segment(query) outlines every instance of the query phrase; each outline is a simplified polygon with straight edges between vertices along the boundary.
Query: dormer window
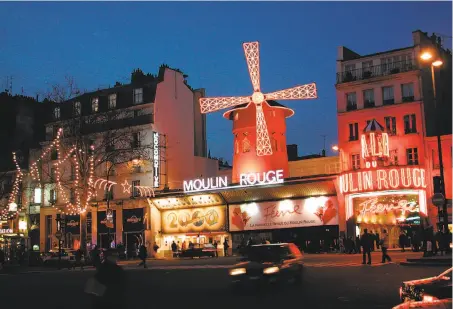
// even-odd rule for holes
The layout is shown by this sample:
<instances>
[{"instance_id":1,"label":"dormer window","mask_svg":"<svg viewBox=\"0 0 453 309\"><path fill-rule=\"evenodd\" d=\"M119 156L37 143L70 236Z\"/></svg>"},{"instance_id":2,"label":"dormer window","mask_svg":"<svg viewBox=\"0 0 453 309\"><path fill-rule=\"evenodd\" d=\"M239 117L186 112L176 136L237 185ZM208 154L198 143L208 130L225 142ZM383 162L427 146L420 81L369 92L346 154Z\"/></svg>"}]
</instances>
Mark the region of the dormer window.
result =
<instances>
[{"instance_id":1,"label":"dormer window","mask_svg":"<svg viewBox=\"0 0 453 309\"><path fill-rule=\"evenodd\" d=\"M60 107L55 107L54 110L54 118L55 120L59 120L60 118Z\"/></svg>"},{"instance_id":2,"label":"dormer window","mask_svg":"<svg viewBox=\"0 0 453 309\"><path fill-rule=\"evenodd\" d=\"M74 102L74 116L80 116L81 114L81 102L77 101L78 102Z\"/></svg>"},{"instance_id":3,"label":"dormer window","mask_svg":"<svg viewBox=\"0 0 453 309\"><path fill-rule=\"evenodd\" d=\"M93 113L97 113L99 110L99 98L95 97L97 98L93 98L92 101L92 111Z\"/></svg>"},{"instance_id":4,"label":"dormer window","mask_svg":"<svg viewBox=\"0 0 453 309\"><path fill-rule=\"evenodd\" d=\"M117 94L111 94L111 96L110 94L108 98L109 100L109 105L108 103L109 109L114 109L116 108Z\"/></svg>"},{"instance_id":5,"label":"dormer window","mask_svg":"<svg viewBox=\"0 0 453 309\"><path fill-rule=\"evenodd\" d=\"M139 104L143 103L143 88L138 88L133 90L133 103L135 104Z\"/></svg>"}]
</instances>

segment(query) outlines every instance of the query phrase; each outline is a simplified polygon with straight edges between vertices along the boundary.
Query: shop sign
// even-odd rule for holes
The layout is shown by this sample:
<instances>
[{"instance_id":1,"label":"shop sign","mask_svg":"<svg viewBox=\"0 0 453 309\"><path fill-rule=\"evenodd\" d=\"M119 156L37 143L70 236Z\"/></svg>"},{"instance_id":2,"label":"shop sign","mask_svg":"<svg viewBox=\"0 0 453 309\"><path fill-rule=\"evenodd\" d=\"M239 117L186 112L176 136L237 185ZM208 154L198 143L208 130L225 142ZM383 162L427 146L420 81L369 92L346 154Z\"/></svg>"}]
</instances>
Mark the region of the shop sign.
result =
<instances>
[{"instance_id":1,"label":"shop sign","mask_svg":"<svg viewBox=\"0 0 453 309\"><path fill-rule=\"evenodd\" d=\"M284 183L283 170L271 170L271 171L255 173L241 173L239 178L240 180L239 185L233 186L228 186L228 180L227 176L221 177L214 177L202 179L196 179L183 182L184 192L192 192L203 191L227 188L244 187L282 183Z\"/></svg>"},{"instance_id":2,"label":"shop sign","mask_svg":"<svg viewBox=\"0 0 453 309\"><path fill-rule=\"evenodd\" d=\"M142 208L136 208L132 209L123 209L123 230L129 232L135 231L133 232L142 231L144 228L144 219L143 221L144 209Z\"/></svg>"},{"instance_id":3,"label":"shop sign","mask_svg":"<svg viewBox=\"0 0 453 309\"><path fill-rule=\"evenodd\" d=\"M159 147L159 133L157 132L153 132L153 187L158 189L160 181L159 176L160 172L160 168Z\"/></svg>"},{"instance_id":4,"label":"shop sign","mask_svg":"<svg viewBox=\"0 0 453 309\"><path fill-rule=\"evenodd\" d=\"M183 209L167 211L162 211L162 229L163 233L184 233L224 231L226 230L226 206L217 206L213 207L209 207L188 209Z\"/></svg>"},{"instance_id":5,"label":"shop sign","mask_svg":"<svg viewBox=\"0 0 453 309\"><path fill-rule=\"evenodd\" d=\"M231 205L229 209L230 231L258 230L271 229L293 228L311 226L334 225L338 225L338 203L336 197L327 197L321 196L295 200L285 200L274 202L250 203L238 205Z\"/></svg>"},{"instance_id":6,"label":"shop sign","mask_svg":"<svg viewBox=\"0 0 453 309\"><path fill-rule=\"evenodd\" d=\"M80 215L67 215L66 218L66 231L67 233L76 234L80 234Z\"/></svg>"},{"instance_id":7,"label":"shop sign","mask_svg":"<svg viewBox=\"0 0 453 309\"><path fill-rule=\"evenodd\" d=\"M106 233L108 230L108 228L115 229L116 223L116 215L115 211L109 209L111 212L111 218L110 220L105 211L100 212L99 211L97 215L98 219L97 224L98 233Z\"/></svg>"},{"instance_id":8,"label":"shop sign","mask_svg":"<svg viewBox=\"0 0 453 309\"><path fill-rule=\"evenodd\" d=\"M0 229L0 234L9 234L13 233L13 229Z\"/></svg>"},{"instance_id":9,"label":"shop sign","mask_svg":"<svg viewBox=\"0 0 453 309\"><path fill-rule=\"evenodd\" d=\"M361 137L361 149L362 147L361 155L365 162L368 169L370 166L377 167L377 158L389 158L389 138L387 133L376 133L372 132L368 134L363 134Z\"/></svg>"},{"instance_id":10,"label":"shop sign","mask_svg":"<svg viewBox=\"0 0 453 309\"><path fill-rule=\"evenodd\" d=\"M426 176L426 171L422 168L401 167L401 168L380 169L346 173L340 176L339 177L339 182L340 192L344 194L347 193L352 193L372 191L380 191L397 189L410 188L423 189L427 187Z\"/></svg>"},{"instance_id":11,"label":"shop sign","mask_svg":"<svg viewBox=\"0 0 453 309\"><path fill-rule=\"evenodd\" d=\"M420 221L420 212L419 195L415 193L408 194L403 193L399 194L395 194L354 196L351 200L354 211L354 215L356 219L357 223L384 224L410 223L414 224Z\"/></svg>"}]
</instances>

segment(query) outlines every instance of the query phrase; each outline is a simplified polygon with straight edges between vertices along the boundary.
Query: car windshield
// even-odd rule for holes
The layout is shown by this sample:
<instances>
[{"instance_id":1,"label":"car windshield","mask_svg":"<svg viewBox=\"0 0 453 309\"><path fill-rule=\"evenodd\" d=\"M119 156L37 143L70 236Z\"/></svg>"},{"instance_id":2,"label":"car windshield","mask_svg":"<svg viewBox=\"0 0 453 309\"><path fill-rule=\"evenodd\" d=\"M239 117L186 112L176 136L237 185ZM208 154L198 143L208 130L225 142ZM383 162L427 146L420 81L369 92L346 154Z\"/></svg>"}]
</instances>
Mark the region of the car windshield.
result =
<instances>
[{"instance_id":1,"label":"car windshield","mask_svg":"<svg viewBox=\"0 0 453 309\"><path fill-rule=\"evenodd\" d=\"M248 249L245 258L250 261L269 262L276 261L280 260L289 254L288 247L284 246L277 246L254 246Z\"/></svg>"}]
</instances>

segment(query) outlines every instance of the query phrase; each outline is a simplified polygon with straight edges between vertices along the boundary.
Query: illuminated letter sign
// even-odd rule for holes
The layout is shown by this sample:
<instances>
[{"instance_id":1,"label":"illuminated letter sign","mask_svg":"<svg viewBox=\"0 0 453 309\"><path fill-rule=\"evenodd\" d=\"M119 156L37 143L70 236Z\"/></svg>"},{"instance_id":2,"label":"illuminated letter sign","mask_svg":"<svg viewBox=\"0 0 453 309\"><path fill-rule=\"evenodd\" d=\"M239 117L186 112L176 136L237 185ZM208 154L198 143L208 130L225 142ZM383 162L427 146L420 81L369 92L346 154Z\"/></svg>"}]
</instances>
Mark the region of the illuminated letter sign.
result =
<instances>
[{"instance_id":1,"label":"illuminated letter sign","mask_svg":"<svg viewBox=\"0 0 453 309\"><path fill-rule=\"evenodd\" d=\"M153 132L153 187L158 189L160 181L159 176L160 171L159 148L159 133L157 132Z\"/></svg>"},{"instance_id":2,"label":"illuminated letter sign","mask_svg":"<svg viewBox=\"0 0 453 309\"><path fill-rule=\"evenodd\" d=\"M284 179L283 178L283 170L271 171L273 170L266 172L256 173L240 174L240 185L243 186L250 186L258 184L262 185L264 184L283 183Z\"/></svg>"},{"instance_id":3,"label":"illuminated letter sign","mask_svg":"<svg viewBox=\"0 0 453 309\"><path fill-rule=\"evenodd\" d=\"M377 167L376 158L389 158L389 139L387 133L374 133L364 134L361 137L361 147L362 149L361 154L366 163L366 167L369 168L370 166Z\"/></svg>"},{"instance_id":4,"label":"illuminated letter sign","mask_svg":"<svg viewBox=\"0 0 453 309\"><path fill-rule=\"evenodd\" d=\"M379 191L408 188L423 189L427 187L426 178L426 173L425 169L419 168L406 168L377 169L373 171L346 173L339 176L339 188L342 193L353 193L378 190Z\"/></svg>"}]
</instances>

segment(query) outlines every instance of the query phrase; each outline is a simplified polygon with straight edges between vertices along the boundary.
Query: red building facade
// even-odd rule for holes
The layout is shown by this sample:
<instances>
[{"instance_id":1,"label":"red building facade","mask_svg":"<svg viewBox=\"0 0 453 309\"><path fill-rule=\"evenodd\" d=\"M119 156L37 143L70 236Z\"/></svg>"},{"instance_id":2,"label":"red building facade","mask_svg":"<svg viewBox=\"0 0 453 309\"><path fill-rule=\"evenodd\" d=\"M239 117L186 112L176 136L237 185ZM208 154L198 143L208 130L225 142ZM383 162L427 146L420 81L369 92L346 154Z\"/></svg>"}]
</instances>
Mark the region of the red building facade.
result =
<instances>
[{"instance_id":1,"label":"red building facade","mask_svg":"<svg viewBox=\"0 0 453 309\"><path fill-rule=\"evenodd\" d=\"M428 118L425 111L429 109L431 76L424 74L427 66L419 61L421 52L427 47L437 48L437 43L418 30L413 33L414 46L362 56L344 47L339 48L337 67L337 82L338 144L341 166L341 171L337 183L340 207L344 211L346 220L339 230L351 237L363 233L363 229L381 234L385 228L390 235L390 243L392 247L398 245L398 237L402 231L411 234L422 224L437 225L437 207L431 204L431 197L434 191L432 180L433 173L432 156L433 144L428 141L433 137L428 137L427 128L433 125L432 112ZM450 177L446 183L447 198L451 198L451 136L443 138L445 145L450 141L449 147L444 147L444 166L448 166L445 178Z\"/></svg>"}]
</instances>

